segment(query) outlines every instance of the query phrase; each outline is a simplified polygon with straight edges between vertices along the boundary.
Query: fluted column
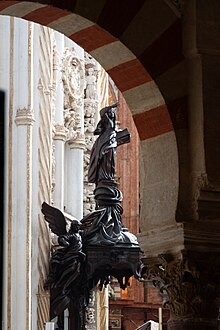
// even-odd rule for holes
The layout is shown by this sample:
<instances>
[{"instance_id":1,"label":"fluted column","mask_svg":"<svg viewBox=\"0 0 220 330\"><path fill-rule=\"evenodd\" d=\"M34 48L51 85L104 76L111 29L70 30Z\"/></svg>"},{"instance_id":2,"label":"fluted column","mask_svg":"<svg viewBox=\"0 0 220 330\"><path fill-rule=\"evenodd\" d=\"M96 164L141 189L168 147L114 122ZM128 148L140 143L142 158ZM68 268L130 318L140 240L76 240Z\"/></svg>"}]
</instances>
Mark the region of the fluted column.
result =
<instances>
[{"instance_id":1,"label":"fluted column","mask_svg":"<svg viewBox=\"0 0 220 330\"><path fill-rule=\"evenodd\" d=\"M31 279L30 275L31 267L31 202L32 188L31 180L32 170L32 127L34 120L33 113L31 108L24 108L22 109L18 109L15 120L17 127L17 141L20 141L17 145L17 155L16 159L17 167L16 188L18 193L13 197L17 199L16 217L14 218L12 232L14 237L16 237L13 242L12 255L13 270L12 277L13 278L12 285L13 290L15 292L15 299L12 300L12 323L16 328L18 324L20 328L27 329L31 329L31 321L30 317L31 307Z\"/></svg>"},{"instance_id":2,"label":"fluted column","mask_svg":"<svg viewBox=\"0 0 220 330\"><path fill-rule=\"evenodd\" d=\"M54 144L54 148L55 152L54 159L55 164L54 165L54 179L55 185L53 193L53 199L54 205L62 210L63 210L64 206L64 150L66 138L66 131L64 126L62 125L57 124L56 126L55 124Z\"/></svg>"},{"instance_id":3,"label":"fluted column","mask_svg":"<svg viewBox=\"0 0 220 330\"><path fill-rule=\"evenodd\" d=\"M85 146L85 140L83 135L79 135L74 139L69 141L69 154L68 158L67 177L70 181L67 187L67 195L68 207L67 211L69 212L77 218L81 220L83 213L83 153Z\"/></svg>"},{"instance_id":4,"label":"fluted column","mask_svg":"<svg viewBox=\"0 0 220 330\"><path fill-rule=\"evenodd\" d=\"M34 122L32 94L33 84L32 74L33 60L32 45L33 47L33 25L29 22L20 23L17 19L10 17L5 17L1 22L1 36L4 46L1 51L0 58L3 60L0 71L0 85L6 92L6 111L5 115L6 121L6 131L5 148L7 151L5 157L5 189L4 194L5 204L4 219L5 224L4 227L5 232L4 239L4 289L3 308L2 329L13 329L20 328L26 330L31 329L31 304L32 300L31 291L31 225L32 203L32 126Z\"/></svg>"},{"instance_id":5,"label":"fluted column","mask_svg":"<svg viewBox=\"0 0 220 330\"><path fill-rule=\"evenodd\" d=\"M55 33L55 41L53 52L53 81L54 101L55 113L54 138L54 176L53 199L54 205L63 211L64 205L64 153L66 137L66 130L64 126L64 117L63 113L64 107L64 91L62 79L62 57L64 50L64 35L59 33Z\"/></svg>"}]
</instances>

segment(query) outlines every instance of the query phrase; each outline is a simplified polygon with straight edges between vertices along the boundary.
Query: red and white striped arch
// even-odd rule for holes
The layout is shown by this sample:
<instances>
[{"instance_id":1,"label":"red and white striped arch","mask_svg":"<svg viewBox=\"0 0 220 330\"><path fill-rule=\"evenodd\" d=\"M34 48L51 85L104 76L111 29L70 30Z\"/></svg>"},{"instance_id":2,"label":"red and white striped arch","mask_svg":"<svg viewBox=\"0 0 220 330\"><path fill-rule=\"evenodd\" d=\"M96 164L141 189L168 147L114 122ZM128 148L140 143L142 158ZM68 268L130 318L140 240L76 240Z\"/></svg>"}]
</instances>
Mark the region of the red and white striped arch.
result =
<instances>
[{"instance_id":1,"label":"red and white striped arch","mask_svg":"<svg viewBox=\"0 0 220 330\"><path fill-rule=\"evenodd\" d=\"M139 135L141 142L142 159L141 166L141 184L143 204L141 210L141 228L143 232L155 227L156 223L162 225L167 225L174 221L177 201L178 187L178 166L176 142L173 127L167 107L163 98L157 85L140 61L121 41L95 23L81 16L62 9L34 2L20 1L0 1L0 15L8 15L18 17L35 22L54 29L62 33L71 39L91 54L103 67L106 70L122 93L132 113Z\"/></svg>"},{"instance_id":2,"label":"red and white striped arch","mask_svg":"<svg viewBox=\"0 0 220 330\"><path fill-rule=\"evenodd\" d=\"M58 8L34 2L14 1L0 1L0 14L18 17L32 21L52 28L64 34L78 44L92 55L103 67L109 74L123 94L124 97L131 110L141 140L160 135L173 130L173 126L169 116L165 102L157 86L152 78L133 53L121 42L96 24L80 16Z\"/></svg>"}]
</instances>

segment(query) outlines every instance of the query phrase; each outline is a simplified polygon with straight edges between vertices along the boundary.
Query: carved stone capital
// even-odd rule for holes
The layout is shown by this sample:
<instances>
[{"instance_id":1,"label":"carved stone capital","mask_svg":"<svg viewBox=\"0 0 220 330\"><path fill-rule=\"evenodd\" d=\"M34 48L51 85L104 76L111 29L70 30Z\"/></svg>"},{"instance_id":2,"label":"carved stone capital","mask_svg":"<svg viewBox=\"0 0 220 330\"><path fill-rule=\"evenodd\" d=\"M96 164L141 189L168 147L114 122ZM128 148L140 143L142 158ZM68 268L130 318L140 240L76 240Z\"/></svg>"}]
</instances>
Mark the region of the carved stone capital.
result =
<instances>
[{"instance_id":1,"label":"carved stone capital","mask_svg":"<svg viewBox=\"0 0 220 330\"><path fill-rule=\"evenodd\" d=\"M194 318L213 319L217 318L220 295L220 256L198 254L184 255L176 259L165 256L160 256L155 264L148 265L147 278L153 280L155 286L159 287L161 292L166 293L168 298L164 305L167 304L171 312L171 319L185 319Z\"/></svg>"},{"instance_id":2,"label":"carved stone capital","mask_svg":"<svg viewBox=\"0 0 220 330\"><path fill-rule=\"evenodd\" d=\"M82 134L78 134L77 133L76 138L70 139L68 142L70 146L70 149L80 149L85 150L85 136Z\"/></svg>"},{"instance_id":3,"label":"carved stone capital","mask_svg":"<svg viewBox=\"0 0 220 330\"><path fill-rule=\"evenodd\" d=\"M65 125L56 124L54 128L55 128L55 131L54 138L52 139L57 140L66 141L67 135L67 129L63 126Z\"/></svg>"},{"instance_id":4,"label":"carved stone capital","mask_svg":"<svg viewBox=\"0 0 220 330\"><path fill-rule=\"evenodd\" d=\"M17 126L22 125L30 125L32 126L35 121L33 111L30 107L26 108L25 107L21 109L19 108L17 111L15 119L15 122Z\"/></svg>"}]
</instances>

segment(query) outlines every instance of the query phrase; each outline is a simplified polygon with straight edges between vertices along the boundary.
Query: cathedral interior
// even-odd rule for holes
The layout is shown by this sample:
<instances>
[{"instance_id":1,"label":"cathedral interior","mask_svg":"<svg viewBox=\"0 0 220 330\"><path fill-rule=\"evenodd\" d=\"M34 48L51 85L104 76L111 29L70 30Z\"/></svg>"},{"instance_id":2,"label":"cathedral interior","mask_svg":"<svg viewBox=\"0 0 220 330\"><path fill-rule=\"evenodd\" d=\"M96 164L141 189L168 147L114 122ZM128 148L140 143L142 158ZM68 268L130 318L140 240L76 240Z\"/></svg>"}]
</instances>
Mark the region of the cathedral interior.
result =
<instances>
[{"instance_id":1,"label":"cathedral interior","mask_svg":"<svg viewBox=\"0 0 220 330\"><path fill-rule=\"evenodd\" d=\"M220 4L218 0L147 0L132 1L102 0L97 1L81 0L53 0L31 1L0 1L0 15L13 16L49 27L63 34L80 46L100 64L112 79L129 107L140 140L139 145L140 215L138 241L144 253L143 261L147 268L146 279L155 281L168 298L169 319L167 323L167 330L217 330L219 326L220 276L220 204L220 129L220 95L219 91L220 79Z\"/></svg>"}]
</instances>

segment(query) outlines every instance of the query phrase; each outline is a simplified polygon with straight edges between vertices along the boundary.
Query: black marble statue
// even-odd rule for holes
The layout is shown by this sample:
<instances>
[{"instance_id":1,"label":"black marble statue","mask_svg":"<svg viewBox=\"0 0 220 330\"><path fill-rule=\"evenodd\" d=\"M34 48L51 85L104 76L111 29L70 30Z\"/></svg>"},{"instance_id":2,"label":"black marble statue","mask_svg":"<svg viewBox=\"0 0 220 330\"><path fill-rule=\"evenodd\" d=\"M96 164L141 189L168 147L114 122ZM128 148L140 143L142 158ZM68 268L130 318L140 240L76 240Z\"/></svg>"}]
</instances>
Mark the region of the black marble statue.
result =
<instances>
[{"instance_id":1,"label":"black marble statue","mask_svg":"<svg viewBox=\"0 0 220 330\"><path fill-rule=\"evenodd\" d=\"M58 237L59 248L54 251L51 256L49 273L44 287L51 290L51 317L60 316L67 306L70 310L75 310L78 314L78 321L76 329L83 329L83 312L88 303L89 295L89 291L99 283L100 287L108 284L111 276L117 278L122 289L125 289L129 283L129 278L134 275L138 279L140 279L143 265L141 261L142 253L138 244L136 236L129 232L122 224L122 194L115 180L115 158L116 148L120 145L130 142L130 135L127 129L116 132L116 119L115 110L119 104L115 104L104 108L100 111L100 120L94 132L98 137L91 151L90 164L88 174L88 179L90 183L95 183L95 188L94 193L96 204L96 210L85 216L81 221L73 220L69 231L67 233L65 217L62 212L44 202L42 205L42 212L51 229ZM62 325L58 328L62 329Z\"/></svg>"}]
</instances>

